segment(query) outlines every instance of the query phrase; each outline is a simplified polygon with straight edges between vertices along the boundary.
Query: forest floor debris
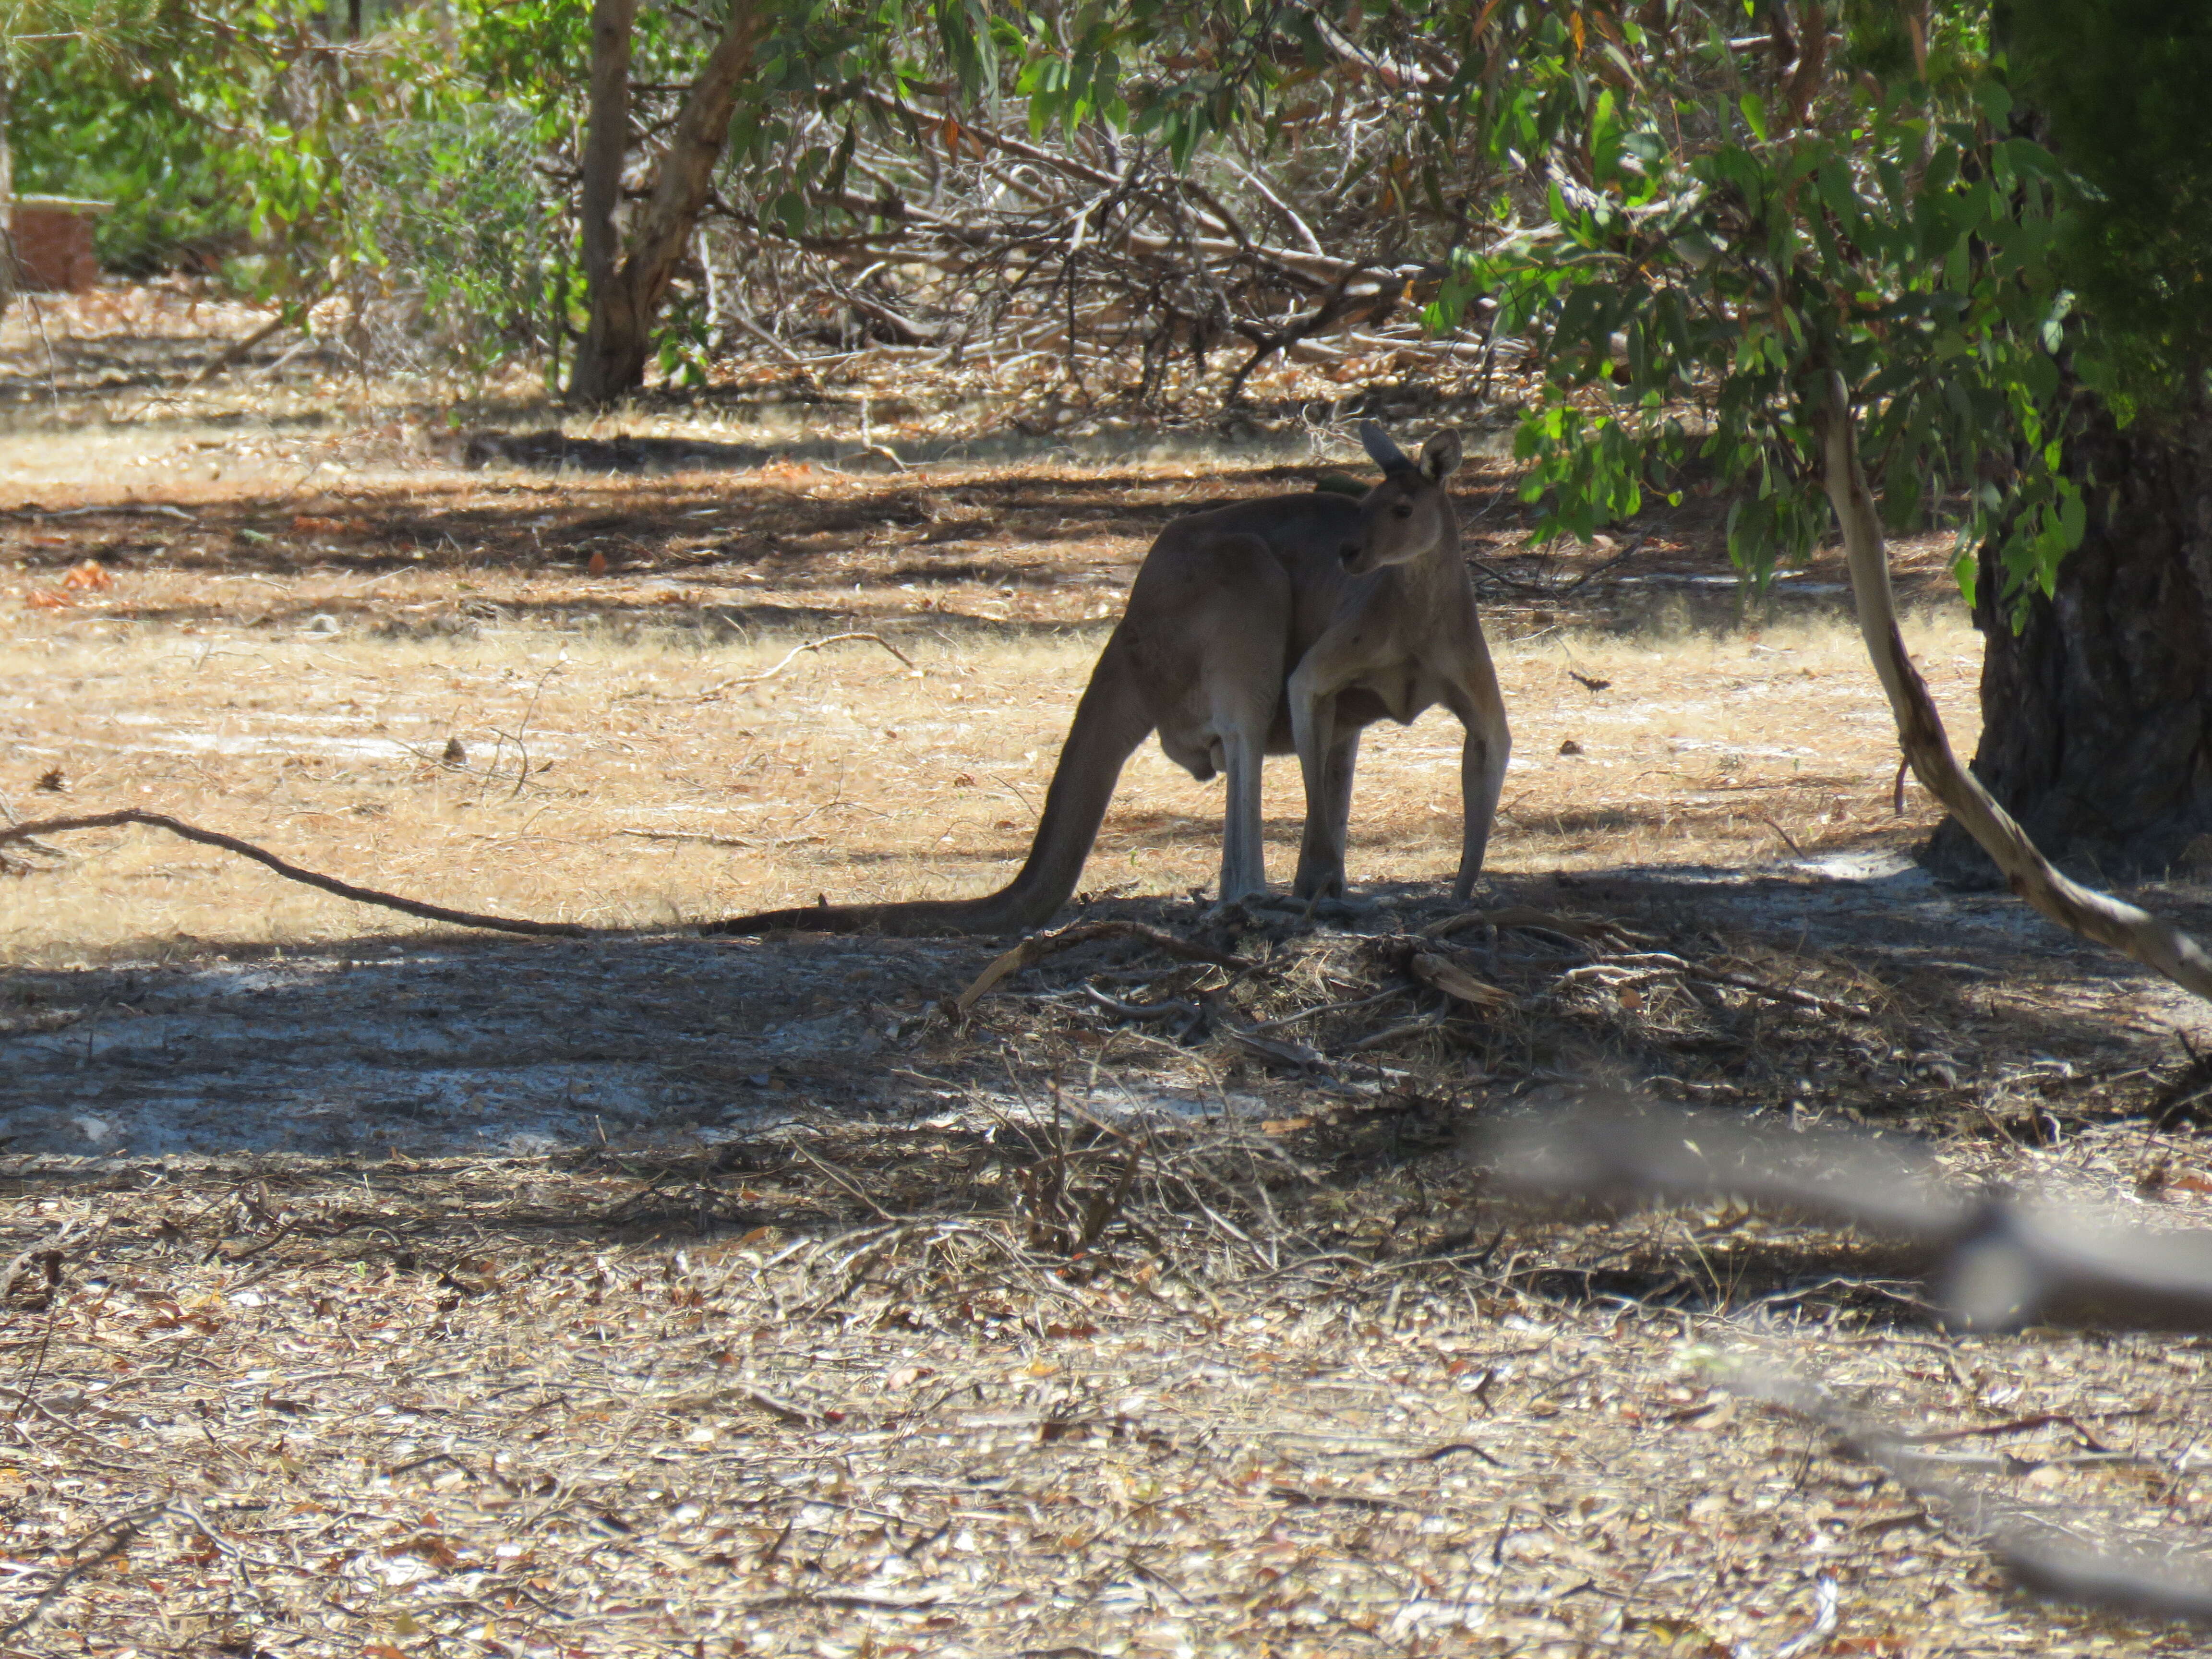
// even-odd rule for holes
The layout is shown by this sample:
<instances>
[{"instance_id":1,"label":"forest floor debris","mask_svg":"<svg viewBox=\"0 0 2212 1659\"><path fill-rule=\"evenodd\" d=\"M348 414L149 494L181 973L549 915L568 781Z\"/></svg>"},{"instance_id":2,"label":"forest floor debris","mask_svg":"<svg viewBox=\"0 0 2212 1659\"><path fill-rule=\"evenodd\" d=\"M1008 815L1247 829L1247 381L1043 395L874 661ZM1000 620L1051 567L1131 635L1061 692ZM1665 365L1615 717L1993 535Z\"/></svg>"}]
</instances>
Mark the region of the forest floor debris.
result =
<instances>
[{"instance_id":1,"label":"forest floor debris","mask_svg":"<svg viewBox=\"0 0 2212 1659\"><path fill-rule=\"evenodd\" d=\"M1303 488L1311 469L1273 451L970 461L865 476L813 460L621 476L469 467L410 392L295 370L256 387L168 386L175 345L118 300L119 335L50 331L70 396L21 399L0 446L29 459L0 509L0 805L22 820L129 805L229 831L318 871L428 900L580 924L592 938L527 942L416 927L142 830L62 837L0 871L0 1260L6 1260L0 1641L15 1652L612 1653L1771 1653L1797 1642L1874 1655L2197 1650L2201 1634L2024 1601L1978 1550L1816 1424L1722 1388L1727 1366L1771 1362L1912 1431L2001 1446L1963 1473L2098 1540L2193 1548L2204 1516L2205 1342L2091 1333L1946 1334L1893 1251L1732 1204L1557 1213L1498 1194L1464 1151L1469 1127L1590 1083L1771 1117L1927 1136L1954 1176L2090 1194L2181 1225L2212 1218L2197 1008L1995 895L1943 890L1909 861L1924 805L1894 805L1895 738L1820 562L1794 599L1739 606L1708 503L1693 498L1589 550L1530 545L1504 467L1477 471L1465 495L1518 744L1486 890L1473 913L1444 897L1459 828L1446 724L1375 734L1354 807L1352 913L1210 912L1218 801L1152 754L1131 764L1074 916L1100 934L1006 961L1010 941L701 939L689 925L767 904L981 891L1018 860L1078 690L1137 556L1167 515L1202 495ZM1911 636L1962 744L1972 729L1973 638L1932 612ZM861 414L863 366L790 392L829 424ZM1299 808L1291 768L1268 791L1270 855L1286 870ZM552 418L514 388L465 424L542 430ZM1904 549L1907 590L1934 602L1945 559L1935 539ZM1445 417L1395 392L1363 408L1413 428ZM2202 924L2206 895L2183 871L2159 902ZM713 417L701 441L797 442ZM635 434L681 441L682 412L653 409ZM1148 928L1227 961L1164 954Z\"/></svg>"}]
</instances>

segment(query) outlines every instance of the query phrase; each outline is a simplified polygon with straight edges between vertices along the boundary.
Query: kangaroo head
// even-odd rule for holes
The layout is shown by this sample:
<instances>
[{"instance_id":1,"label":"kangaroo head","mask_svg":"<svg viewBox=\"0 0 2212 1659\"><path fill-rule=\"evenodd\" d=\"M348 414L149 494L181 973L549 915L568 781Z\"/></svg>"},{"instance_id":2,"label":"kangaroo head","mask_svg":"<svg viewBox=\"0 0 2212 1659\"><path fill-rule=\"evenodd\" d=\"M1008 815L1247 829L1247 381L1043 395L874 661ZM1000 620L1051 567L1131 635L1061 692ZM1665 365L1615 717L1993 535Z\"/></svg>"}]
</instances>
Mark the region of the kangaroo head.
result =
<instances>
[{"instance_id":1,"label":"kangaroo head","mask_svg":"<svg viewBox=\"0 0 2212 1659\"><path fill-rule=\"evenodd\" d=\"M1457 522L1443 481L1459 466L1463 454L1457 431L1446 429L1431 435L1416 460L1407 456L1375 421L1362 423L1360 438L1370 456L1382 468L1385 477L1362 499L1359 541L1343 549L1345 568L1356 575L1419 558L1456 541Z\"/></svg>"}]
</instances>

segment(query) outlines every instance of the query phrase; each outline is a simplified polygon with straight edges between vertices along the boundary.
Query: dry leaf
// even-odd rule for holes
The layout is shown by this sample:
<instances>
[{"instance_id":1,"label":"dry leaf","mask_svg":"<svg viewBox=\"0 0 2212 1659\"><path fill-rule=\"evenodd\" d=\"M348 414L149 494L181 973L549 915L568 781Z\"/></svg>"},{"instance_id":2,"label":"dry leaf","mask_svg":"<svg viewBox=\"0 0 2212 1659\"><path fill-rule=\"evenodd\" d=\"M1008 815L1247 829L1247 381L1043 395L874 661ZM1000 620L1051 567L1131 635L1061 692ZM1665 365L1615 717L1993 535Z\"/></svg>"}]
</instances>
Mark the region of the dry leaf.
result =
<instances>
[{"instance_id":1,"label":"dry leaf","mask_svg":"<svg viewBox=\"0 0 2212 1659\"><path fill-rule=\"evenodd\" d=\"M594 550L587 562L587 572L595 576L605 575L608 568L608 562L604 550Z\"/></svg>"},{"instance_id":2,"label":"dry leaf","mask_svg":"<svg viewBox=\"0 0 2212 1659\"><path fill-rule=\"evenodd\" d=\"M102 591L112 589L114 585L112 575L96 560L88 559L70 568L64 578L62 585L64 588L91 591Z\"/></svg>"}]
</instances>

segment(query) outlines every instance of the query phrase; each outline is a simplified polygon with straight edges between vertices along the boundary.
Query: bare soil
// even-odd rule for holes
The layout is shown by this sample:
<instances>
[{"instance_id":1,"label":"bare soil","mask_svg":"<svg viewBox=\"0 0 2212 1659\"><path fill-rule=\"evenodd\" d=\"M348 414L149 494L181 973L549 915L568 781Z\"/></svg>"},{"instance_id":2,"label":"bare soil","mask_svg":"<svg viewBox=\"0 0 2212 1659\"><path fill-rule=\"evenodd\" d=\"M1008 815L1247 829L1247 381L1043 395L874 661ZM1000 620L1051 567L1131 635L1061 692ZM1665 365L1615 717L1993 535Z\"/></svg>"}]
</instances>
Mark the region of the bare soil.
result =
<instances>
[{"instance_id":1,"label":"bare soil","mask_svg":"<svg viewBox=\"0 0 2212 1659\"><path fill-rule=\"evenodd\" d=\"M368 382L278 343L204 384L191 378L252 316L179 292L118 290L9 321L0 514L0 802L22 818L139 806L244 836L313 869L446 904L580 923L589 938L544 942L420 927L143 830L58 837L0 883L0 1180L9 1255L0 1644L32 1653L1768 1653L1812 1628L1820 1580L1838 1586L1831 1653L2195 1651L2196 1634L2021 1600L1958 1522L1838 1454L1826 1432L1717 1386L1731 1357L1790 1366L1898 1421L1987 1433L1986 1487L2103 1541L2199 1547L2205 1350L2195 1338L1945 1333L1906 1264L1867 1242L1731 1208L1559 1218L1501 1200L1463 1150L1470 1128L1587 1085L1933 1138L1960 1172L2194 1218L2212 1191L2179 1036L2205 1033L2195 1005L1994 895L1940 890L1909 858L1935 821L1915 792L1894 801L1895 744L1826 558L1761 597L1740 594L1698 496L1587 549L1534 546L1504 460L1473 465L1461 490L1517 744L1482 905L1541 917L1433 939L1456 852L1455 729L1441 715L1370 741L1354 811L1354 919L1212 914L1218 799L1151 752L1131 764L1071 918L1133 920L1245 959L1228 970L1119 938L1058 954L948 1011L1007 942L700 939L687 924L766 903L983 891L1018 862L1081 680L1151 536L1187 506L1366 469L1296 384L1231 426L1083 431L1019 386L920 386L891 359L741 370L703 402L565 421L528 389ZM1944 599L1948 550L1934 538L1899 550L1917 653L1962 750L1972 746L1977 641ZM1496 417L1388 385L1361 395L1398 428ZM1291 767L1268 790L1271 860L1287 872L1301 806ZM2204 891L2182 878L2140 896L2202 924Z\"/></svg>"}]
</instances>

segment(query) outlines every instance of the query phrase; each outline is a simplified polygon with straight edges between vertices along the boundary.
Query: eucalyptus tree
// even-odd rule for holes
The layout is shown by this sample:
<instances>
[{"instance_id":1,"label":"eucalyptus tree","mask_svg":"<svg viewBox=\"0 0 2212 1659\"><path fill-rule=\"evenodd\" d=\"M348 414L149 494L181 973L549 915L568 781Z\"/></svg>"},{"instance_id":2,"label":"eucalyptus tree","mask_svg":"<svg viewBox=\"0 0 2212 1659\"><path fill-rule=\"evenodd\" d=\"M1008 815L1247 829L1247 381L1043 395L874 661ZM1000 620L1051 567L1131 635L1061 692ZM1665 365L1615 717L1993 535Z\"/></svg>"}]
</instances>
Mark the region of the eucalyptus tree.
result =
<instances>
[{"instance_id":1,"label":"eucalyptus tree","mask_svg":"<svg viewBox=\"0 0 2212 1659\"><path fill-rule=\"evenodd\" d=\"M1832 521L1843 532L1867 637L1914 769L1953 811L1952 847L1971 842L2044 911L2212 995L2212 960L2173 929L2058 876L2038 847L2154 864L2212 825L2212 690L2202 341L2211 335L2197 308L2212 150L2185 111L2212 64L2212 26L2134 0L2021 0L2007 13L1974 3L1729 4L1662 0L1632 8L1483 7L1456 74L1430 100L1439 143L1478 146L1513 167L1488 227L1462 249L1438 319L1478 294L1540 349L1547 385L1523 415L1517 444L1552 527L1586 534L1698 467L1729 500L1729 550L1754 577L1806 552ZM1992 640L1982 762L2010 799L2000 805L1959 767L1893 626L1881 532L1948 508L1960 523L1957 576Z\"/></svg>"},{"instance_id":2,"label":"eucalyptus tree","mask_svg":"<svg viewBox=\"0 0 2212 1659\"><path fill-rule=\"evenodd\" d=\"M2212 83L2212 11L2144 0L2011 0L2002 15L2009 73L2035 130L2065 162L2056 276L2075 303L2065 327L2063 469L2083 493L2081 543L2008 613L1985 602L1976 611L1988 641L1982 691L1984 733L1974 766L1996 795L2046 846L2118 873L2212 862L2212 411L2206 397L2212 346L2212 125L2203 118L2203 89ZM1945 826L1933 848L1942 867L1972 869L1979 860L1954 826Z\"/></svg>"}]
</instances>

